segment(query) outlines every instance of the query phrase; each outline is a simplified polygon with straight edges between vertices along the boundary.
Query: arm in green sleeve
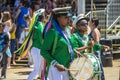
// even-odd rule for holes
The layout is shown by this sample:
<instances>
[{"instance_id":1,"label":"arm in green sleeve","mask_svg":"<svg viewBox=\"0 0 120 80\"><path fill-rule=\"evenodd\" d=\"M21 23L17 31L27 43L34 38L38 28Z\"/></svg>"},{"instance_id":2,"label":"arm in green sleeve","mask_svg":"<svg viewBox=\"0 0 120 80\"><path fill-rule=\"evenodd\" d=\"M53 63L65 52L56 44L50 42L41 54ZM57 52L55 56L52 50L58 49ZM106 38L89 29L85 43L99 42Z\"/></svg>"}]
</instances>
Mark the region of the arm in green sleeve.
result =
<instances>
[{"instance_id":1,"label":"arm in green sleeve","mask_svg":"<svg viewBox=\"0 0 120 80\"><path fill-rule=\"evenodd\" d=\"M77 44L79 44L75 36L73 34L70 38L70 40L73 50L79 47L79 45Z\"/></svg>"},{"instance_id":2,"label":"arm in green sleeve","mask_svg":"<svg viewBox=\"0 0 120 80\"><path fill-rule=\"evenodd\" d=\"M41 50L41 54L46 60L49 65L52 61L55 61L53 57L52 56L54 55L51 55L52 53L51 54L52 50L55 37L55 31L53 30L49 30L46 34L46 36L43 42Z\"/></svg>"},{"instance_id":3,"label":"arm in green sleeve","mask_svg":"<svg viewBox=\"0 0 120 80\"><path fill-rule=\"evenodd\" d=\"M102 46L101 44L94 44L93 48L94 50L94 52L99 51L101 50Z\"/></svg>"}]
</instances>

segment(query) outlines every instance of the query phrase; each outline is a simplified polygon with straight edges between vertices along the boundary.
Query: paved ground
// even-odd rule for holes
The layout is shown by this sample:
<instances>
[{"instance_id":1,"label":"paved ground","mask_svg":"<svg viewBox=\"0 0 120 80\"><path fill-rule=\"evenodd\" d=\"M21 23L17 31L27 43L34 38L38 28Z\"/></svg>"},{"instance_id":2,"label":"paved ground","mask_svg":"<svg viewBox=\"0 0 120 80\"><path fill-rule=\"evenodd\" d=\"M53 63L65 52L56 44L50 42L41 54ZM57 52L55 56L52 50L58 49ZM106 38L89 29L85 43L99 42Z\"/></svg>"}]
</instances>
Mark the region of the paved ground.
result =
<instances>
[{"instance_id":1,"label":"paved ground","mask_svg":"<svg viewBox=\"0 0 120 80\"><path fill-rule=\"evenodd\" d=\"M113 67L108 67L104 68L106 79L107 80L120 80L120 59L115 59L117 60L113 60Z\"/></svg>"},{"instance_id":2,"label":"paved ground","mask_svg":"<svg viewBox=\"0 0 120 80\"><path fill-rule=\"evenodd\" d=\"M3 80L26 80L28 76L28 75L32 69L33 68L30 68L22 66L13 66L15 67L11 67L11 69L8 69L7 72L7 78Z\"/></svg>"},{"instance_id":3,"label":"paved ground","mask_svg":"<svg viewBox=\"0 0 120 80\"><path fill-rule=\"evenodd\" d=\"M7 70L7 79L3 79L6 80L26 80L28 76L28 75L32 69L33 68L29 68L24 66L12 66L12 68ZM120 80L120 59L115 59L117 60L113 60L113 67L104 67L105 75L106 80Z\"/></svg>"}]
</instances>

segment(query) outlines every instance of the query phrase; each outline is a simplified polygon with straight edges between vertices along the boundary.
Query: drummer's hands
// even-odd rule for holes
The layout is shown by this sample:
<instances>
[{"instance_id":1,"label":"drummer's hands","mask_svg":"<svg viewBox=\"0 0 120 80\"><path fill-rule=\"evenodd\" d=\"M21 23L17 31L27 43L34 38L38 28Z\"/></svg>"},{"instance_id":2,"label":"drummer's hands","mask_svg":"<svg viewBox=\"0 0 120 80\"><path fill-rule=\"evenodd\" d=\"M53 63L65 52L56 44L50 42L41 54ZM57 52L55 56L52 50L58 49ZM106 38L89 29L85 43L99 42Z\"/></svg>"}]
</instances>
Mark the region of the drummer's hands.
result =
<instances>
[{"instance_id":1,"label":"drummer's hands","mask_svg":"<svg viewBox=\"0 0 120 80\"><path fill-rule=\"evenodd\" d=\"M94 43L95 42L91 39L87 46L89 47L93 47Z\"/></svg>"},{"instance_id":2,"label":"drummer's hands","mask_svg":"<svg viewBox=\"0 0 120 80\"><path fill-rule=\"evenodd\" d=\"M66 69L63 65L59 64L56 64L55 66L58 70L59 71L65 71Z\"/></svg>"},{"instance_id":3,"label":"drummer's hands","mask_svg":"<svg viewBox=\"0 0 120 80\"><path fill-rule=\"evenodd\" d=\"M74 52L78 55L76 56L81 56L79 51L76 50L78 49L74 49Z\"/></svg>"},{"instance_id":4,"label":"drummer's hands","mask_svg":"<svg viewBox=\"0 0 120 80\"><path fill-rule=\"evenodd\" d=\"M111 50L110 49L110 47L106 45L102 45L103 49L105 49L105 51Z\"/></svg>"}]
</instances>

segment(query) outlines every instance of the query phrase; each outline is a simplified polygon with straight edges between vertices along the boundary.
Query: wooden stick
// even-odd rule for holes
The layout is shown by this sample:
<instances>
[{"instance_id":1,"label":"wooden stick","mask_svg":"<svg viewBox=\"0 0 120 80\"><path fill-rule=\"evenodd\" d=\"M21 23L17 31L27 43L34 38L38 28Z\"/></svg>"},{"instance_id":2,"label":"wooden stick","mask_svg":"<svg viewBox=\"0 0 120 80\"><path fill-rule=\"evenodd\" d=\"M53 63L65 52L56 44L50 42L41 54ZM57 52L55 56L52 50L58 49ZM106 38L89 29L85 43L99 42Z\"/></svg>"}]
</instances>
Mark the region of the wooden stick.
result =
<instances>
[{"instance_id":1,"label":"wooden stick","mask_svg":"<svg viewBox=\"0 0 120 80\"><path fill-rule=\"evenodd\" d=\"M65 69L68 71L79 71L79 69Z\"/></svg>"}]
</instances>

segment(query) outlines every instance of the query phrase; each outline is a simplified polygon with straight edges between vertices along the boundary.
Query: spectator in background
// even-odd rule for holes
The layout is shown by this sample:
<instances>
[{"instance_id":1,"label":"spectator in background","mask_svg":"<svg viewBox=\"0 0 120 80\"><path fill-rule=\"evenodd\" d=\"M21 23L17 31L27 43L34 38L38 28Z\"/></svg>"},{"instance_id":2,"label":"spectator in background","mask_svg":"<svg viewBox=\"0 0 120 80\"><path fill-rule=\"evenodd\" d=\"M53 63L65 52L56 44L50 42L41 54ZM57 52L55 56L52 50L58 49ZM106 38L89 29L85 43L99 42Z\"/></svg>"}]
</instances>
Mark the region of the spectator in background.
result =
<instances>
[{"instance_id":1,"label":"spectator in background","mask_svg":"<svg viewBox=\"0 0 120 80\"><path fill-rule=\"evenodd\" d=\"M14 7L15 0L6 0L6 5L9 5L10 7Z\"/></svg>"},{"instance_id":2,"label":"spectator in background","mask_svg":"<svg viewBox=\"0 0 120 80\"><path fill-rule=\"evenodd\" d=\"M9 40L11 38L10 33L10 29L12 28L12 24L10 12L9 11L4 11L3 14L2 22L3 21L5 25L4 32L6 32L9 36ZM6 54L7 52L8 58L8 68L12 68L10 66L11 62L11 58L12 56L10 50L10 45L7 49Z\"/></svg>"},{"instance_id":3,"label":"spectator in background","mask_svg":"<svg viewBox=\"0 0 120 80\"><path fill-rule=\"evenodd\" d=\"M9 46L10 42L8 34L5 32L4 31L5 25L2 21L0 24L0 51L3 55L2 62L3 67L2 67L0 80L4 78L6 78L7 62L8 62L7 59L8 56L6 52Z\"/></svg>"},{"instance_id":4,"label":"spectator in background","mask_svg":"<svg viewBox=\"0 0 120 80\"><path fill-rule=\"evenodd\" d=\"M53 8L57 7L53 0L46 0L45 8L46 12L46 14L50 14L51 13Z\"/></svg>"},{"instance_id":5,"label":"spectator in background","mask_svg":"<svg viewBox=\"0 0 120 80\"><path fill-rule=\"evenodd\" d=\"M14 52L16 49L16 38L15 34L16 30L16 25L13 21L12 26L12 27L10 31L11 39L10 44L10 48L12 55L12 62L14 66L16 64L15 59L16 56Z\"/></svg>"},{"instance_id":6,"label":"spectator in background","mask_svg":"<svg viewBox=\"0 0 120 80\"><path fill-rule=\"evenodd\" d=\"M57 0L56 3L57 3L57 7L65 7L66 5L66 0Z\"/></svg>"},{"instance_id":7,"label":"spectator in background","mask_svg":"<svg viewBox=\"0 0 120 80\"><path fill-rule=\"evenodd\" d=\"M33 1L33 12L39 10L37 9L41 9L40 8L39 2L38 4L36 0L34 3Z\"/></svg>"},{"instance_id":8,"label":"spectator in background","mask_svg":"<svg viewBox=\"0 0 120 80\"><path fill-rule=\"evenodd\" d=\"M30 25L31 21L31 19L29 15L24 15L24 18L27 24L26 23L26 27L24 31L24 36L27 37ZM30 50L28 53L28 65L26 66L31 67L33 67L33 61L31 53L30 55Z\"/></svg>"},{"instance_id":9,"label":"spectator in background","mask_svg":"<svg viewBox=\"0 0 120 80\"><path fill-rule=\"evenodd\" d=\"M40 8L44 8L44 4L42 0L38 0L37 2L40 6Z\"/></svg>"},{"instance_id":10,"label":"spectator in background","mask_svg":"<svg viewBox=\"0 0 120 80\"><path fill-rule=\"evenodd\" d=\"M72 10L72 14L75 15L76 15L77 11L77 0L72 0L71 2Z\"/></svg>"},{"instance_id":11,"label":"spectator in background","mask_svg":"<svg viewBox=\"0 0 120 80\"><path fill-rule=\"evenodd\" d=\"M17 24L16 34L17 44L20 44L18 43L22 32L25 28L26 27L26 23L24 19L24 15L26 15L26 14L30 15L29 6L28 2L26 1L21 0L20 3L21 7L19 8L15 17Z\"/></svg>"},{"instance_id":12,"label":"spectator in background","mask_svg":"<svg viewBox=\"0 0 120 80\"><path fill-rule=\"evenodd\" d=\"M3 0L0 0L0 11L4 11L6 7L4 2L1 1Z\"/></svg>"},{"instance_id":13,"label":"spectator in background","mask_svg":"<svg viewBox=\"0 0 120 80\"><path fill-rule=\"evenodd\" d=\"M15 0L14 7L19 7L20 0Z\"/></svg>"}]
</instances>

